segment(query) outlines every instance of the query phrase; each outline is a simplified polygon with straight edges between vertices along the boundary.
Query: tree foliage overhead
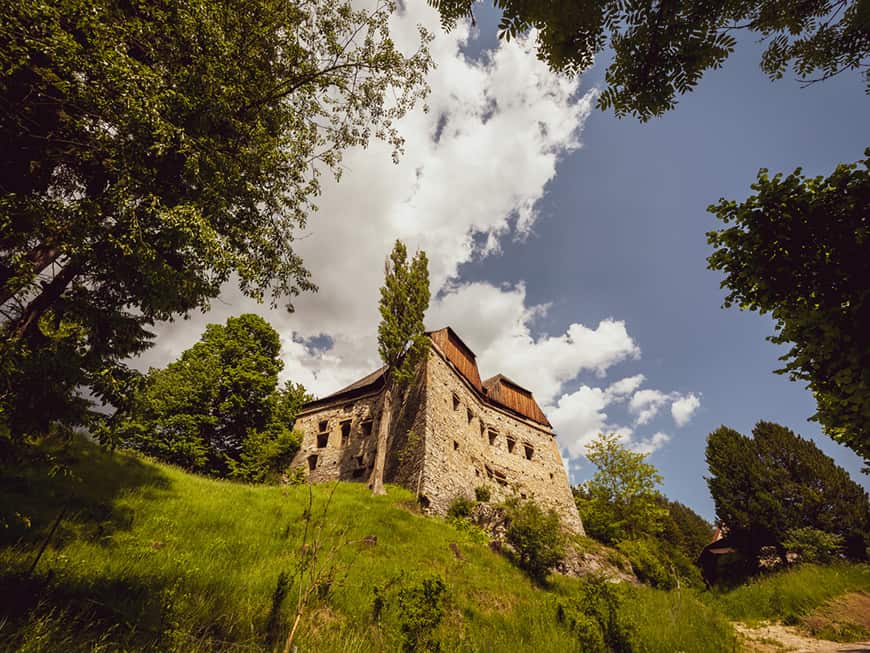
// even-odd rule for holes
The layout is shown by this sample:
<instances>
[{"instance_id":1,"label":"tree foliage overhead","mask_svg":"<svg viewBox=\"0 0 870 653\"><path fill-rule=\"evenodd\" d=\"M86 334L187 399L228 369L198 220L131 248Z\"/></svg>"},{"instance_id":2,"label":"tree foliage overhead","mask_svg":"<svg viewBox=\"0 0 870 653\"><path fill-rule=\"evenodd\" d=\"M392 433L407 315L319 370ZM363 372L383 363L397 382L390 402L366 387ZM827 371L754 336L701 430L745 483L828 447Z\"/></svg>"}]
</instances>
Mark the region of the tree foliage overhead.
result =
<instances>
[{"instance_id":1,"label":"tree foliage overhead","mask_svg":"<svg viewBox=\"0 0 870 653\"><path fill-rule=\"evenodd\" d=\"M219 476L234 475L253 480L262 480L270 470L269 465L278 462L288 466L299 443L299 436L291 431L295 415L302 403L310 398L301 386L290 383L277 390L278 374L282 366L279 336L266 321L253 313L229 318L225 325L209 324L200 341L165 368L150 370L129 409L117 417L116 435L120 443L193 471ZM268 460L273 455L282 460Z\"/></svg>"},{"instance_id":2,"label":"tree foliage overhead","mask_svg":"<svg viewBox=\"0 0 870 653\"><path fill-rule=\"evenodd\" d=\"M724 426L708 436L706 455L710 476L706 479L715 504L717 517L728 530L729 540L749 557L757 557L764 547L775 547L782 556L785 552L784 543L795 529L809 528L843 537L847 554L857 558L866 558L867 537L870 530L870 503L866 492L812 442L777 424L763 421L755 425L752 439Z\"/></svg>"},{"instance_id":3,"label":"tree foliage overhead","mask_svg":"<svg viewBox=\"0 0 870 653\"><path fill-rule=\"evenodd\" d=\"M427 255L419 250L412 259L408 260L407 248L402 241L396 240L392 251L385 263L385 281L380 290L379 310L381 318L378 328L378 352L385 366L385 387L378 425L378 441L376 457L369 484L375 494L384 494L384 476L387 450L390 438L390 422L392 414L392 394L394 389L407 385L413 378L428 349L429 340L425 333L424 316L429 304L430 296Z\"/></svg>"},{"instance_id":4,"label":"tree foliage overhead","mask_svg":"<svg viewBox=\"0 0 870 653\"><path fill-rule=\"evenodd\" d=\"M693 90L706 70L720 67L737 46L736 34L745 31L768 42L761 61L762 70L772 78L781 78L790 67L804 82L827 78L846 70L862 70L870 93L870 2L866 0L722 0L659 0L655 2L606 0L557 0L550 2L531 0L494 0L495 6L503 11L499 29L501 38L510 39L533 29L537 30L538 55L554 70L576 73L590 67L596 54L608 48L614 53L605 75L607 86L598 99L599 108L613 108L618 116L633 115L645 121L675 107L678 96ZM473 0L428 0L440 10L444 24L449 28L459 19L471 14Z\"/></svg>"},{"instance_id":5,"label":"tree foliage overhead","mask_svg":"<svg viewBox=\"0 0 870 653\"><path fill-rule=\"evenodd\" d=\"M373 10L358 10L345 0L299 0L118 2L114 0L24 0L1 3L0 20L0 282L3 423L11 433L45 425L28 423L14 388L27 385L53 364L64 370L43 398L43 416L64 419L79 385L105 401L121 401L129 373L119 361L147 347L149 324L206 306L233 274L247 295L276 303L315 287L291 243L313 207L321 171L338 171L342 151L380 137L393 145L395 157L403 146L394 122L426 93L425 74L431 64L422 30L420 50L409 57L398 51L387 33L392 2L379 2Z\"/></svg>"},{"instance_id":6,"label":"tree foliage overhead","mask_svg":"<svg viewBox=\"0 0 870 653\"><path fill-rule=\"evenodd\" d=\"M857 452L870 466L870 274L870 148L861 164L839 165L830 177L805 178L799 169L784 178L780 173L772 177L763 169L752 189L757 193L741 203L723 199L708 209L725 224L721 230L708 232L708 242L716 249L708 260L710 269L726 273L721 285L728 290L724 305L771 314L775 322L775 335L769 338L774 343L792 346L781 359L786 363L778 372L807 383L817 400L817 413L811 418L821 423L826 434Z\"/></svg>"},{"instance_id":7,"label":"tree foliage overhead","mask_svg":"<svg viewBox=\"0 0 870 653\"><path fill-rule=\"evenodd\" d=\"M654 466L646 461L647 455L629 450L620 440L620 436L616 433L606 434L602 433L587 446L587 457L597 468L594 478L578 487L576 501L585 529L590 536L609 544L656 534L661 531L668 513L667 508L660 505L656 487L663 479Z\"/></svg>"}]
</instances>

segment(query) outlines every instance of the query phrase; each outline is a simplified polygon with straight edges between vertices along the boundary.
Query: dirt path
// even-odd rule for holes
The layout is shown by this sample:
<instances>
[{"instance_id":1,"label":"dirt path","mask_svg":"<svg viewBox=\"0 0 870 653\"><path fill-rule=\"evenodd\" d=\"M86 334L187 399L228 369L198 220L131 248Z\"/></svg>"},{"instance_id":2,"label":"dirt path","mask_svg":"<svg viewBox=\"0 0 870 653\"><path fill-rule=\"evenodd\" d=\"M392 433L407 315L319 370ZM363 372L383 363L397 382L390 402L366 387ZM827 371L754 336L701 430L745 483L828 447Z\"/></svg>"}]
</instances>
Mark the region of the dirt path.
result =
<instances>
[{"instance_id":1,"label":"dirt path","mask_svg":"<svg viewBox=\"0 0 870 653\"><path fill-rule=\"evenodd\" d=\"M778 624L765 624L754 628L738 622L734 622L735 629L745 637L748 649L754 653L870 653L870 642L863 642L843 643L811 638L800 632L797 628Z\"/></svg>"}]
</instances>

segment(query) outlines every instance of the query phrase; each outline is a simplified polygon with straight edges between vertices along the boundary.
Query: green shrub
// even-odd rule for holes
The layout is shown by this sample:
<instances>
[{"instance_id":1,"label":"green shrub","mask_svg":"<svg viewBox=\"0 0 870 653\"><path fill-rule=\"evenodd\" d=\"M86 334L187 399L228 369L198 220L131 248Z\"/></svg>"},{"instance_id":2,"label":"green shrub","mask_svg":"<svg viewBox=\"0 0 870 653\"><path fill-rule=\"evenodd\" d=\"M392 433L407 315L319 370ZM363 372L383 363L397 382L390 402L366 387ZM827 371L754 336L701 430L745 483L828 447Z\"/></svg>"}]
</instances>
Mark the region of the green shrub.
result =
<instances>
[{"instance_id":1,"label":"green shrub","mask_svg":"<svg viewBox=\"0 0 870 653\"><path fill-rule=\"evenodd\" d=\"M700 571L682 551L652 538L646 538L641 540L627 540L618 544L616 548L627 557L631 564L633 571L642 582L661 589L674 589L678 583L682 586L697 587L703 587L703 581Z\"/></svg>"},{"instance_id":2,"label":"green shrub","mask_svg":"<svg viewBox=\"0 0 870 653\"><path fill-rule=\"evenodd\" d=\"M300 431L292 431L277 425L271 425L261 431L251 431L245 442L239 461L229 460L230 476L237 479L257 483L278 481L283 473L287 471L301 443L302 435Z\"/></svg>"},{"instance_id":3,"label":"green shrub","mask_svg":"<svg viewBox=\"0 0 870 653\"><path fill-rule=\"evenodd\" d=\"M843 548L844 538L838 535L810 527L787 530L783 544L789 552L797 554L800 562L827 564L840 557Z\"/></svg>"},{"instance_id":4,"label":"green shrub","mask_svg":"<svg viewBox=\"0 0 870 653\"><path fill-rule=\"evenodd\" d=\"M458 518L466 518L470 516L471 512L475 505L474 501L464 496L456 496L449 506L447 513L449 517Z\"/></svg>"},{"instance_id":5,"label":"green shrub","mask_svg":"<svg viewBox=\"0 0 870 653\"><path fill-rule=\"evenodd\" d=\"M475 497L478 502L485 503L489 502L491 498L491 489L487 486L479 486L475 488Z\"/></svg>"},{"instance_id":6,"label":"green shrub","mask_svg":"<svg viewBox=\"0 0 870 653\"><path fill-rule=\"evenodd\" d=\"M403 641L403 649L406 653L421 652L437 653L441 649L439 641L433 636L443 617L447 589L442 577L434 575L423 579L419 585L401 589L398 594L398 603Z\"/></svg>"},{"instance_id":7,"label":"green shrub","mask_svg":"<svg viewBox=\"0 0 870 653\"><path fill-rule=\"evenodd\" d=\"M557 607L557 617L577 638L580 650L586 653L632 653L635 649L632 642L635 629L622 608L622 590L602 577L584 579L578 590L577 595L559 603Z\"/></svg>"},{"instance_id":8,"label":"green shrub","mask_svg":"<svg viewBox=\"0 0 870 653\"><path fill-rule=\"evenodd\" d=\"M552 510L545 511L532 501L511 504L507 506L510 522L505 537L516 553L516 559L518 566L528 573L536 582L543 582L550 570L563 559L565 552L565 541L558 514Z\"/></svg>"},{"instance_id":9,"label":"green shrub","mask_svg":"<svg viewBox=\"0 0 870 653\"><path fill-rule=\"evenodd\" d=\"M620 542L616 548L628 558L637 577L643 582L660 589L671 589L676 586L676 580L669 567L668 562L660 552L657 542L648 539L644 540L629 540Z\"/></svg>"}]
</instances>

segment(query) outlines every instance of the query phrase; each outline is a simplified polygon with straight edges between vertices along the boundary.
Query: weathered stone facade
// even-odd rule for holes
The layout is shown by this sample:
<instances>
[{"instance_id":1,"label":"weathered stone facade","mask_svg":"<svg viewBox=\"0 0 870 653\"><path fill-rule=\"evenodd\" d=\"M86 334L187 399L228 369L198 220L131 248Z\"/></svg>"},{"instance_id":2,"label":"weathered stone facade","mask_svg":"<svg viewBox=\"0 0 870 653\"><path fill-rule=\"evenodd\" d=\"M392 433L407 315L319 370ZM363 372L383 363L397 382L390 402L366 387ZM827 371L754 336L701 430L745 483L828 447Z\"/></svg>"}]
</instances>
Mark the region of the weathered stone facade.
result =
<instances>
[{"instance_id":1,"label":"weathered stone facade","mask_svg":"<svg viewBox=\"0 0 870 653\"><path fill-rule=\"evenodd\" d=\"M492 400L476 375L461 372L435 340L417 378L402 395L395 396L385 480L414 490L426 510L443 515L456 496L474 497L477 486L489 487L494 502L513 496L532 499L544 507L556 509L568 529L583 532L553 431L539 409L530 418ZM345 480L367 481L373 467L383 380L378 372L331 396L305 405L295 426L305 434L294 464L308 470L310 481ZM532 402L531 394L505 379Z\"/></svg>"}]
</instances>

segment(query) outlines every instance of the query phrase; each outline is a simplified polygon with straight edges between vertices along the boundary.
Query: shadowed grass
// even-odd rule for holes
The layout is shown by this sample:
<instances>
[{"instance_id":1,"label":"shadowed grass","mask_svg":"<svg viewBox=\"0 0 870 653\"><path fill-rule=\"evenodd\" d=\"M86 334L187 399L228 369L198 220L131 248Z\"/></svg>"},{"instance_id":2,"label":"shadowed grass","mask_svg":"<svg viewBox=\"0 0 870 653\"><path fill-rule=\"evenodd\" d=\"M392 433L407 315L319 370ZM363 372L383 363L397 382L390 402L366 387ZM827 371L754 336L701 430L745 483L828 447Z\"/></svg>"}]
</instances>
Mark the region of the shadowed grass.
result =
<instances>
[{"instance_id":1,"label":"shadowed grass","mask_svg":"<svg viewBox=\"0 0 870 653\"><path fill-rule=\"evenodd\" d=\"M337 573L324 585L315 604L304 612L296 641L300 651L397 651L403 646L398 591L436 574L447 586L444 616L434 635L444 651L480 652L531 651L538 653L579 651L579 643L557 619L557 601L577 591L578 581L556 576L546 590L536 585L501 555L493 552L472 533L457 529L445 520L417 515L412 493L392 486L385 497L373 497L364 484L276 487L247 485L203 478L126 453L111 453L81 442L69 464L73 475L49 477L43 471L19 469L0 477L0 512L28 514L33 524L10 520L0 535L0 650L75 653L87 651L280 651L291 625L299 588L292 582L276 593L282 571L291 576L299 562L305 511L312 493L314 524L325 511L325 524L319 538L326 548L339 540ZM638 651L729 651L734 636L721 618L686 592L678 601L673 595L644 588L629 588L625 605L637 625ZM61 509L65 515L33 574L27 572ZM375 611L376 588L381 603ZM460 558L450 549L457 543Z\"/></svg>"},{"instance_id":2,"label":"shadowed grass","mask_svg":"<svg viewBox=\"0 0 870 653\"><path fill-rule=\"evenodd\" d=\"M81 443L71 464L72 476L47 477L44 472L21 470L0 480L2 514L23 513L33 521L29 528L17 521L0 534L0 650L88 651L102 647L141 650L268 650L266 634L278 575L297 565L309 487L251 486L202 478L125 453L112 454ZM303 616L299 646L330 650L358 650L379 642L382 649L393 650L400 645L394 598L398 588L426 574L441 574L449 589L447 613L439 636L455 650L495 650L493 646L536 642L539 651L570 650L571 636L557 628L545 595L506 560L441 520L412 513L413 495L393 486L386 497L373 497L364 485L347 483L336 486L322 540L333 541L341 529L350 542L339 549L339 572L320 608ZM272 626L286 637L297 589L291 586ZM63 507L67 512L33 574L26 574L43 540ZM376 624L373 619L374 586L386 586L386 606ZM320 514L332 486L313 486L314 514ZM457 542L463 559L456 558L449 545ZM375 546L362 542L367 535L378 538Z\"/></svg>"}]
</instances>

